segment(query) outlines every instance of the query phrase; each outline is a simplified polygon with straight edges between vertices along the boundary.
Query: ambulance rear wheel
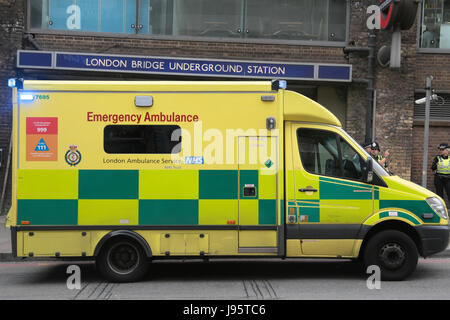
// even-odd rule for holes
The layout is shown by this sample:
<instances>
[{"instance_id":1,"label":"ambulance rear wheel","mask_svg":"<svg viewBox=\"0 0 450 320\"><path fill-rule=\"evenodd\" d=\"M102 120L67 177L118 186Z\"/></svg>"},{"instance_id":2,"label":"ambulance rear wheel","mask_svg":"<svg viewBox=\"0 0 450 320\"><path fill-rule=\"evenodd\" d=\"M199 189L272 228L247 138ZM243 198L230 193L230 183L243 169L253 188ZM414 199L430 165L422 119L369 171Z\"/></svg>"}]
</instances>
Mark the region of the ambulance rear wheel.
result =
<instances>
[{"instance_id":1,"label":"ambulance rear wheel","mask_svg":"<svg viewBox=\"0 0 450 320\"><path fill-rule=\"evenodd\" d=\"M143 249L138 243L130 239L124 238L110 240L102 249L97 259L96 264L99 271L106 279L112 282L132 282L140 280L146 274L148 267L148 263L147 258Z\"/></svg>"},{"instance_id":2,"label":"ambulance rear wheel","mask_svg":"<svg viewBox=\"0 0 450 320\"><path fill-rule=\"evenodd\" d=\"M418 251L414 242L409 236L402 232L395 230L384 230L370 238L364 253L364 260L366 268L371 265L375 265L380 268L381 276L381 280L394 281L403 280L413 273L418 263Z\"/></svg>"}]
</instances>

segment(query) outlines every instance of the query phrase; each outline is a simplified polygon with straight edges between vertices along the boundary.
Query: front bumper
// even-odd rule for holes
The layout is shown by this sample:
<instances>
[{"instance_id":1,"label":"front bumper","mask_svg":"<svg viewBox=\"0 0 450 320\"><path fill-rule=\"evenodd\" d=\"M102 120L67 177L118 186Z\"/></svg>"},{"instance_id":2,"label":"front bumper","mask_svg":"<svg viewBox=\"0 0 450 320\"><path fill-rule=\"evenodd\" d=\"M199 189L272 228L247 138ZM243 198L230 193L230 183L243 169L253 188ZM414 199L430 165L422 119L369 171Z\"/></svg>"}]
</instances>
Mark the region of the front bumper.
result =
<instances>
[{"instance_id":1,"label":"front bumper","mask_svg":"<svg viewBox=\"0 0 450 320\"><path fill-rule=\"evenodd\" d=\"M449 225L437 225L430 226L424 225L416 227L416 229L419 234L421 240L422 246L421 254L423 257L427 257L431 255L442 251L446 249L449 243L449 233L450 229Z\"/></svg>"}]
</instances>

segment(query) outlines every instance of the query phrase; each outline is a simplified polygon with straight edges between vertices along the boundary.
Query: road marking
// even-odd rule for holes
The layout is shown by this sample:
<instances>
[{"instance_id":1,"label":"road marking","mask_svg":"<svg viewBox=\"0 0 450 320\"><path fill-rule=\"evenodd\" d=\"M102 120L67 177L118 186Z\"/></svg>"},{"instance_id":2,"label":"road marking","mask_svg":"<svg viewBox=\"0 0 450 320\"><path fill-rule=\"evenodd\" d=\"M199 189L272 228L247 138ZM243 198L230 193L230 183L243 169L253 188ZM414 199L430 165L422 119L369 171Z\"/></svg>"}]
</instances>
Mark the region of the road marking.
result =
<instances>
[{"instance_id":1,"label":"road marking","mask_svg":"<svg viewBox=\"0 0 450 320\"><path fill-rule=\"evenodd\" d=\"M64 266L70 264L66 261L62 262L57 261L53 262L33 261L16 261L18 262L12 261L14 262L0 262L0 268L5 267L5 268L12 267L35 267L56 266ZM78 263L78 262L75 264L80 265L88 265L93 263L86 262Z\"/></svg>"},{"instance_id":2,"label":"road marking","mask_svg":"<svg viewBox=\"0 0 450 320\"><path fill-rule=\"evenodd\" d=\"M113 290L119 285L114 283L100 282L94 282L92 283L88 283L74 296L73 300L108 300L112 295Z\"/></svg>"},{"instance_id":3,"label":"road marking","mask_svg":"<svg viewBox=\"0 0 450 320\"><path fill-rule=\"evenodd\" d=\"M11 262L13 263L0 263L0 268L10 268L14 267L18 268L23 267L34 267L53 266L58 266L62 264L60 263L51 263L33 262L17 263Z\"/></svg>"},{"instance_id":4,"label":"road marking","mask_svg":"<svg viewBox=\"0 0 450 320\"><path fill-rule=\"evenodd\" d=\"M420 263L427 264L435 264L450 263L450 258L436 258L432 259L422 259L418 262Z\"/></svg>"},{"instance_id":5,"label":"road marking","mask_svg":"<svg viewBox=\"0 0 450 320\"><path fill-rule=\"evenodd\" d=\"M268 280L244 280L243 282L244 290L246 294L247 298L260 300L263 299L278 299L276 292Z\"/></svg>"}]
</instances>

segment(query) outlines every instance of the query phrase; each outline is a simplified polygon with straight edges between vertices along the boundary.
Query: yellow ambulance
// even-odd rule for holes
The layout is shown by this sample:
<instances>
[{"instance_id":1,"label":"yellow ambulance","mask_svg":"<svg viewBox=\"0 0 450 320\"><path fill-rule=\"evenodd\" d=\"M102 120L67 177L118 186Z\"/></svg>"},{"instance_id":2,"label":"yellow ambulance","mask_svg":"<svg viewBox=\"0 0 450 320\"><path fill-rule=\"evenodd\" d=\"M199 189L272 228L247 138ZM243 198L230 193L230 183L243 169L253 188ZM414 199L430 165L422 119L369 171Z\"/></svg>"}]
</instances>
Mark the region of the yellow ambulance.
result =
<instances>
[{"instance_id":1,"label":"yellow ambulance","mask_svg":"<svg viewBox=\"0 0 450 320\"><path fill-rule=\"evenodd\" d=\"M388 174L342 128L340 121L324 107L302 95L286 90L286 81L239 82L99 81L49 81L10 79L13 90L13 114L12 205L6 223L11 229L13 253L16 257L50 257L95 259L100 273L110 281L135 281L145 276L150 260L176 258L321 258L352 259L380 267L383 280L403 280L414 271L420 255L426 257L446 249L449 237L448 214L443 200L433 193L413 183Z\"/></svg>"}]
</instances>

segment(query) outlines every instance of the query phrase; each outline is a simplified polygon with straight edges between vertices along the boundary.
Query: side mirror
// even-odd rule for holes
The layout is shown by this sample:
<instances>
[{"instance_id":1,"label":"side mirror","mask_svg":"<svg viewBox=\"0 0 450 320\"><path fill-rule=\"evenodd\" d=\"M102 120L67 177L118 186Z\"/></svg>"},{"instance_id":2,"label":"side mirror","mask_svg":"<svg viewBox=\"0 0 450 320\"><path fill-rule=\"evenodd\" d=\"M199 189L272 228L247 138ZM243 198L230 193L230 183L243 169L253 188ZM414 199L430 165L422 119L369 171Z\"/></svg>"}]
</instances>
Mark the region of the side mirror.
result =
<instances>
[{"instance_id":1,"label":"side mirror","mask_svg":"<svg viewBox=\"0 0 450 320\"><path fill-rule=\"evenodd\" d=\"M363 173L363 177L364 181L368 183L372 183L373 179L373 160L370 156L366 161Z\"/></svg>"}]
</instances>

